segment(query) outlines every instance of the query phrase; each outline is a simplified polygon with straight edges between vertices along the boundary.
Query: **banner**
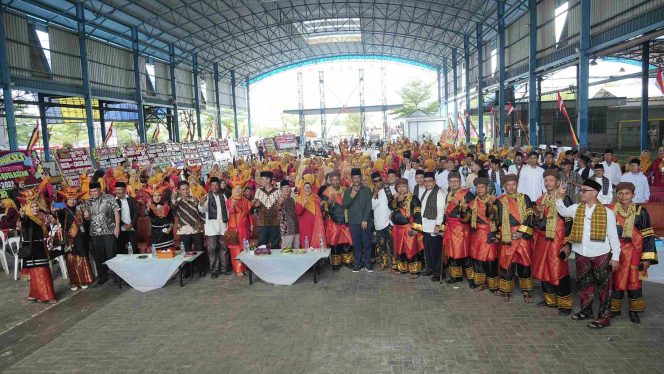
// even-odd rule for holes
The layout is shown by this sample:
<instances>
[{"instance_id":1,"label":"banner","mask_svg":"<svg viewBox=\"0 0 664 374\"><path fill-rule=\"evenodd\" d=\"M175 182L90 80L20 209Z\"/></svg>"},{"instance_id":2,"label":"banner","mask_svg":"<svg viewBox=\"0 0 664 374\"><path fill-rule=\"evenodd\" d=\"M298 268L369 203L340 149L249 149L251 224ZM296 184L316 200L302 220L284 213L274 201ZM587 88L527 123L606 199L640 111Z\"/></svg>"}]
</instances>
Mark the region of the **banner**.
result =
<instances>
[{"instance_id":1,"label":"banner","mask_svg":"<svg viewBox=\"0 0 664 374\"><path fill-rule=\"evenodd\" d=\"M217 140L213 140L209 141L210 149L214 154L214 152L218 152L222 153L230 151L227 139L215 139Z\"/></svg>"},{"instance_id":2,"label":"banner","mask_svg":"<svg viewBox=\"0 0 664 374\"><path fill-rule=\"evenodd\" d=\"M294 135L288 134L290 135L281 135L274 137L274 142L277 150L292 149L297 148L297 137Z\"/></svg>"},{"instance_id":3,"label":"banner","mask_svg":"<svg viewBox=\"0 0 664 374\"><path fill-rule=\"evenodd\" d=\"M210 146L210 141L205 140L207 141L201 141L198 145L198 151L200 158L201 163L204 165L211 165L214 161L215 160L212 152Z\"/></svg>"},{"instance_id":4,"label":"banner","mask_svg":"<svg viewBox=\"0 0 664 374\"><path fill-rule=\"evenodd\" d=\"M184 167L184 160L182 156L181 143L166 143L166 147L168 151L171 164L179 168Z\"/></svg>"},{"instance_id":5,"label":"banner","mask_svg":"<svg viewBox=\"0 0 664 374\"><path fill-rule=\"evenodd\" d=\"M43 172L42 165L36 151L26 151L0 151L0 199L8 198L8 193L14 186L15 179L25 188L31 188L39 184L42 180L42 174Z\"/></svg>"},{"instance_id":6,"label":"banner","mask_svg":"<svg viewBox=\"0 0 664 374\"><path fill-rule=\"evenodd\" d=\"M158 166L171 165L171 158L170 152L166 146L166 143L150 143L147 148L147 154L149 159L151 163Z\"/></svg>"},{"instance_id":7,"label":"banner","mask_svg":"<svg viewBox=\"0 0 664 374\"><path fill-rule=\"evenodd\" d=\"M103 148L97 148L93 149L93 156L100 168L104 169L113 168L119 166L125 159L121 151L118 147L105 147Z\"/></svg>"},{"instance_id":8,"label":"banner","mask_svg":"<svg viewBox=\"0 0 664 374\"><path fill-rule=\"evenodd\" d=\"M84 172L89 172L92 168L90 156L87 148L73 148L69 149L57 149L55 152L55 159L62 176L70 187L80 187L80 174Z\"/></svg>"},{"instance_id":9,"label":"banner","mask_svg":"<svg viewBox=\"0 0 664 374\"><path fill-rule=\"evenodd\" d=\"M196 166L201 165L201 158L198 151L199 143L181 143L181 149L182 153L187 166Z\"/></svg>"},{"instance_id":10,"label":"banner","mask_svg":"<svg viewBox=\"0 0 664 374\"><path fill-rule=\"evenodd\" d=\"M459 132L458 130L453 130L449 129L447 130L443 130L440 137L440 143L443 144L447 143L450 144L454 144L454 143L458 136Z\"/></svg>"},{"instance_id":11,"label":"banner","mask_svg":"<svg viewBox=\"0 0 664 374\"><path fill-rule=\"evenodd\" d=\"M249 156L252 154L250 145L249 145L247 137L242 139L238 139L235 143L236 147L237 156Z\"/></svg>"},{"instance_id":12,"label":"banner","mask_svg":"<svg viewBox=\"0 0 664 374\"><path fill-rule=\"evenodd\" d=\"M142 167L150 164L150 160L147 153L145 144L138 144L140 145L128 146L123 146L123 153L130 166L135 163Z\"/></svg>"},{"instance_id":13,"label":"banner","mask_svg":"<svg viewBox=\"0 0 664 374\"><path fill-rule=\"evenodd\" d=\"M265 151L265 153L269 154L273 154L276 153L276 148L274 138L267 138L263 139L263 144Z\"/></svg>"}]
</instances>

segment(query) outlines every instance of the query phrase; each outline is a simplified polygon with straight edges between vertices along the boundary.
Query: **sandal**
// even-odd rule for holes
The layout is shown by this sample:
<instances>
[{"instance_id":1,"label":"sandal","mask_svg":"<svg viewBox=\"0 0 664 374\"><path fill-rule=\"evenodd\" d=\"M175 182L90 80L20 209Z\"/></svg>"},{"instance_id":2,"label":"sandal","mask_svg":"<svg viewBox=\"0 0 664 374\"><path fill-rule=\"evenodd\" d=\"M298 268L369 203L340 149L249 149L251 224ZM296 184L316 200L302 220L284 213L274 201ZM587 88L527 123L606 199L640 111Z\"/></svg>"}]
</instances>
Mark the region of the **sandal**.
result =
<instances>
[{"instance_id":1,"label":"sandal","mask_svg":"<svg viewBox=\"0 0 664 374\"><path fill-rule=\"evenodd\" d=\"M482 284L477 286L476 285L475 292L479 292L484 290L486 289L486 285Z\"/></svg>"},{"instance_id":2,"label":"sandal","mask_svg":"<svg viewBox=\"0 0 664 374\"><path fill-rule=\"evenodd\" d=\"M610 325L610 323L608 322L603 321L599 320L595 320L588 324L587 327L591 329L601 329Z\"/></svg>"},{"instance_id":3,"label":"sandal","mask_svg":"<svg viewBox=\"0 0 664 374\"><path fill-rule=\"evenodd\" d=\"M503 294L503 301L505 302L509 302L510 300L510 295L506 294Z\"/></svg>"},{"instance_id":4,"label":"sandal","mask_svg":"<svg viewBox=\"0 0 664 374\"><path fill-rule=\"evenodd\" d=\"M491 291L493 295L498 296L502 296L502 292L499 290L494 290L492 291Z\"/></svg>"},{"instance_id":5,"label":"sandal","mask_svg":"<svg viewBox=\"0 0 664 374\"><path fill-rule=\"evenodd\" d=\"M52 304L56 304L59 302L55 299L52 299L48 301L48 303L54 305Z\"/></svg>"},{"instance_id":6,"label":"sandal","mask_svg":"<svg viewBox=\"0 0 664 374\"><path fill-rule=\"evenodd\" d=\"M28 297L28 302L38 302L38 299L36 298Z\"/></svg>"},{"instance_id":7,"label":"sandal","mask_svg":"<svg viewBox=\"0 0 664 374\"><path fill-rule=\"evenodd\" d=\"M571 315L571 319L579 321L593 318L593 315L591 314L586 314L583 312L579 312Z\"/></svg>"},{"instance_id":8,"label":"sandal","mask_svg":"<svg viewBox=\"0 0 664 374\"><path fill-rule=\"evenodd\" d=\"M416 279L420 277L420 274L418 273L416 274L410 274L410 279Z\"/></svg>"},{"instance_id":9,"label":"sandal","mask_svg":"<svg viewBox=\"0 0 664 374\"><path fill-rule=\"evenodd\" d=\"M523 296L525 303L531 304L533 301L532 297L529 292L525 291L524 293L523 291Z\"/></svg>"}]
</instances>

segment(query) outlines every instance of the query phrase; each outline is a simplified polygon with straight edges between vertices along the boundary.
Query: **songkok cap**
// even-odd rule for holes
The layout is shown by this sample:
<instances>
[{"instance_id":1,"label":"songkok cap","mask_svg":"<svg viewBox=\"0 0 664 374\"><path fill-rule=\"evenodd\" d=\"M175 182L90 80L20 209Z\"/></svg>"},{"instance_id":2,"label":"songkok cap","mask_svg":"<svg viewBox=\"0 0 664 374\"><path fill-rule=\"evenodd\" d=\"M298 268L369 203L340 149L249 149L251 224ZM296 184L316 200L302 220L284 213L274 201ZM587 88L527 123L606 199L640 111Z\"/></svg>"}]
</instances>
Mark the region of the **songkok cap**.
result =
<instances>
[{"instance_id":1,"label":"songkok cap","mask_svg":"<svg viewBox=\"0 0 664 374\"><path fill-rule=\"evenodd\" d=\"M602 163L599 163L595 164L593 169L597 170L598 169L604 170L603 164Z\"/></svg>"},{"instance_id":2,"label":"songkok cap","mask_svg":"<svg viewBox=\"0 0 664 374\"><path fill-rule=\"evenodd\" d=\"M280 182L280 188L282 187L286 187L286 186L290 187L290 182L288 180L282 179Z\"/></svg>"},{"instance_id":3,"label":"songkok cap","mask_svg":"<svg viewBox=\"0 0 664 374\"><path fill-rule=\"evenodd\" d=\"M537 152L533 151L532 151L528 153L528 157L534 156L539 157L539 154Z\"/></svg>"},{"instance_id":4,"label":"songkok cap","mask_svg":"<svg viewBox=\"0 0 664 374\"><path fill-rule=\"evenodd\" d=\"M493 158L495 159L491 159L491 163L494 164L499 165L501 164L501 160L497 158Z\"/></svg>"},{"instance_id":5,"label":"songkok cap","mask_svg":"<svg viewBox=\"0 0 664 374\"><path fill-rule=\"evenodd\" d=\"M578 159L582 160L587 163L590 162L590 158L589 157L585 155L582 155L578 157L580 158Z\"/></svg>"},{"instance_id":6,"label":"songkok cap","mask_svg":"<svg viewBox=\"0 0 664 374\"><path fill-rule=\"evenodd\" d=\"M214 177L214 176L210 178L209 182L210 184L213 183L220 183L220 179L218 177Z\"/></svg>"},{"instance_id":7,"label":"songkok cap","mask_svg":"<svg viewBox=\"0 0 664 374\"><path fill-rule=\"evenodd\" d=\"M92 189L94 189L101 188L101 184L98 182L92 182L89 184L89 188Z\"/></svg>"},{"instance_id":8,"label":"songkok cap","mask_svg":"<svg viewBox=\"0 0 664 374\"><path fill-rule=\"evenodd\" d=\"M609 153L613 154L614 153L612 149L605 149L604 154Z\"/></svg>"},{"instance_id":9,"label":"songkok cap","mask_svg":"<svg viewBox=\"0 0 664 374\"><path fill-rule=\"evenodd\" d=\"M273 177L273 172L269 171L261 171L260 173L260 177L266 177L272 179Z\"/></svg>"},{"instance_id":10,"label":"songkok cap","mask_svg":"<svg viewBox=\"0 0 664 374\"><path fill-rule=\"evenodd\" d=\"M119 187L126 188L126 183L124 182L119 181L117 182L116 182L114 187Z\"/></svg>"},{"instance_id":11,"label":"songkok cap","mask_svg":"<svg viewBox=\"0 0 664 374\"><path fill-rule=\"evenodd\" d=\"M371 173L371 178L372 180L377 178L381 177L380 173L378 172L375 172Z\"/></svg>"},{"instance_id":12,"label":"songkok cap","mask_svg":"<svg viewBox=\"0 0 664 374\"><path fill-rule=\"evenodd\" d=\"M461 179L461 174L459 172L455 171L450 171L448 175L448 180L455 179Z\"/></svg>"},{"instance_id":13,"label":"songkok cap","mask_svg":"<svg viewBox=\"0 0 664 374\"><path fill-rule=\"evenodd\" d=\"M423 175L425 174L424 170L420 169L418 169L415 174L418 175Z\"/></svg>"},{"instance_id":14,"label":"songkok cap","mask_svg":"<svg viewBox=\"0 0 664 374\"><path fill-rule=\"evenodd\" d=\"M409 150L405 150L403 153L403 157L406 158L410 159L411 157L411 151Z\"/></svg>"},{"instance_id":15,"label":"songkok cap","mask_svg":"<svg viewBox=\"0 0 664 374\"><path fill-rule=\"evenodd\" d=\"M424 178L434 178L435 180L435 175L434 173L429 171L430 172L425 172L424 174Z\"/></svg>"},{"instance_id":16,"label":"songkok cap","mask_svg":"<svg viewBox=\"0 0 664 374\"><path fill-rule=\"evenodd\" d=\"M573 165L573 162L567 159L564 159L561 163L561 165Z\"/></svg>"},{"instance_id":17,"label":"songkok cap","mask_svg":"<svg viewBox=\"0 0 664 374\"><path fill-rule=\"evenodd\" d=\"M516 152L514 156L515 157L519 156L523 157L523 154L520 152Z\"/></svg>"},{"instance_id":18,"label":"songkok cap","mask_svg":"<svg viewBox=\"0 0 664 374\"><path fill-rule=\"evenodd\" d=\"M582 185L585 186L589 187L597 191L598 192L602 189L602 185L599 184L599 183L592 179L586 179L583 183Z\"/></svg>"},{"instance_id":19,"label":"songkok cap","mask_svg":"<svg viewBox=\"0 0 664 374\"><path fill-rule=\"evenodd\" d=\"M634 192L635 192L635 186L633 183L629 182L621 182L616 185L616 192L626 189L631 191Z\"/></svg>"},{"instance_id":20,"label":"songkok cap","mask_svg":"<svg viewBox=\"0 0 664 374\"><path fill-rule=\"evenodd\" d=\"M328 174L330 178L333 177L340 177L340 172L336 171L333 171Z\"/></svg>"},{"instance_id":21,"label":"songkok cap","mask_svg":"<svg viewBox=\"0 0 664 374\"><path fill-rule=\"evenodd\" d=\"M573 154L572 150L566 150L565 153L566 157L568 155L573 155Z\"/></svg>"},{"instance_id":22,"label":"songkok cap","mask_svg":"<svg viewBox=\"0 0 664 374\"><path fill-rule=\"evenodd\" d=\"M546 169L543 174L543 178L547 177L548 176L553 176L557 179L561 178L560 177L558 170L554 169Z\"/></svg>"},{"instance_id":23,"label":"songkok cap","mask_svg":"<svg viewBox=\"0 0 664 374\"><path fill-rule=\"evenodd\" d=\"M483 185L487 185L487 187L489 183L489 179L484 177L476 177L474 181L474 185L477 186L481 184Z\"/></svg>"},{"instance_id":24,"label":"songkok cap","mask_svg":"<svg viewBox=\"0 0 664 374\"><path fill-rule=\"evenodd\" d=\"M395 174L396 176L397 172L393 169L389 169L388 172L388 174Z\"/></svg>"},{"instance_id":25,"label":"songkok cap","mask_svg":"<svg viewBox=\"0 0 664 374\"><path fill-rule=\"evenodd\" d=\"M405 178L400 178L396 181L395 186L398 187L400 185L404 185L408 186L408 180Z\"/></svg>"},{"instance_id":26,"label":"songkok cap","mask_svg":"<svg viewBox=\"0 0 664 374\"><path fill-rule=\"evenodd\" d=\"M518 179L517 175L512 174L508 174L503 177L503 184L505 184L508 182L513 181L518 183Z\"/></svg>"},{"instance_id":27,"label":"songkok cap","mask_svg":"<svg viewBox=\"0 0 664 374\"><path fill-rule=\"evenodd\" d=\"M630 160L629 164L635 164L640 165L640 160L638 158L634 158Z\"/></svg>"},{"instance_id":28,"label":"songkok cap","mask_svg":"<svg viewBox=\"0 0 664 374\"><path fill-rule=\"evenodd\" d=\"M352 168L351 172L351 176L361 176L361 169L357 168Z\"/></svg>"}]
</instances>

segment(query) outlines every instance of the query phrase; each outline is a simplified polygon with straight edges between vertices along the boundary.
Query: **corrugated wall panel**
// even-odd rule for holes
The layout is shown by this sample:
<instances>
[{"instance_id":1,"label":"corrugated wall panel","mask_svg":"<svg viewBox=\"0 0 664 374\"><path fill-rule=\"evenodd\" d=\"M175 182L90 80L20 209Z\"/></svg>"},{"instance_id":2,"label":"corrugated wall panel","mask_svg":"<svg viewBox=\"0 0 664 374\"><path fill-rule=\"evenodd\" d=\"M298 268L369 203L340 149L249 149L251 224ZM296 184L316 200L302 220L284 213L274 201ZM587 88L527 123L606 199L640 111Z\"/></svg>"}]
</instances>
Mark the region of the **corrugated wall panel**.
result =
<instances>
[{"instance_id":1,"label":"corrugated wall panel","mask_svg":"<svg viewBox=\"0 0 664 374\"><path fill-rule=\"evenodd\" d=\"M470 58L470 81L472 86L475 86L477 82L478 78L478 55L477 50L475 50L471 53Z\"/></svg>"},{"instance_id":2,"label":"corrugated wall panel","mask_svg":"<svg viewBox=\"0 0 664 374\"><path fill-rule=\"evenodd\" d=\"M555 48L555 37L554 14L556 6L555 0L542 0L537 6L537 15L538 27L537 34L538 58L550 53L549 49Z\"/></svg>"},{"instance_id":3,"label":"corrugated wall panel","mask_svg":"<svg viewBox=\"0 0 664 374\"><path fill-rule=\"evenodd\" d=\"M141 55L139 55L139 59L138 66L139 64L140 86L141 90L145 95L147 92L147 81L149 78L147 74L146 67L146 57ZM133 66L133 53L132 55L132 68Z\"/></svg>"},{"instance_id":4,"label":"corrugated wall panel","mask_svg":"<svg viewBox=\"0 0 664 374\"><path fill-rule=\"evenodd\" d=\"M483 68L483 78L487 78L492 76L491 63L491 44L492 43L488 42L484 44L483 43L482 49L483 47L483 62L482 60Z\"/></svg>"},{"instance_id":5,"label":"corrugated wall panel","mask_svg":"<svg viewBox=\"0 0 664 374\"><path fill-rule=\"evenodd\" d=\"M528 33L529 35L528 24L529 21L528 14L526 14L506 28L506 68L510 70L518 66L523 64L525 59L527 59L529 52Z\"/></svg>"},{"instance_id":6,"label":"corrugated wall panel","mask_svg":"<svg viewBox=\"0 0 664 374\"><path fill-rule=\"evenodd\" d=\"M10 13L4 13L5 19L7 53L7 57L11 75L31 77L30 53L28 31L26 18Z\"/></svg>"},{"instance_id":7,"label":"corrugated wall panel","mask_svg":"<svg viewBox=\"0 0 664 374\"><path fill-rule=\"evenodd\" d=\"M601 32L620 24L632 18L653 10L658 9L664 6L664 0L623 0L619 1L613 1L591 2L591 25L593 34Z\"/></svg>"},{"instance_id":8,"label":"corrugated wall panel","mask_svg":"<svg viewBox=\"0 0 664 374\"><path fill-rule=\"evenodd\" d=\"M169 97L171 97L170 74L169 65L165 63L158 61L154 62L155 69L156 91L157 94Z\"/></svg>"},{"instance_id":9,"label":"corrugated wall panel","mask_svg":"<svg viewBox=\"0 0 664 374\"><path fill-rule=\"evenodd\" d=\"M214 75L210 75L205 78L206 84L206 92L205 94L208 105L207 104L208 109L212 109L215 107L216 103L216 99L214 83Z\"/></svg>"},{"instance_id":10,"label":"corrugated wall panel","mask_svg":"<svg viewBox=\"0 0 664 374\"><path fill-rule=\"evenodd\" d=\"M245 109L247 108L246 97L246 89L244 86L238 85L236 88L237 108L240 109Z\"/></svg>"},{"instance_id":11,"label":"corrugated wall panel","mask_svg":"<svg viewBox=\"0 0 664 374\"><path fill-rule=\"evenodd\" d=\"M80 56L78 42L78 38L76 34L54 27L49 27L49 40L51 51L51 64L53 80L65 83L78 85L82 85L82 79L80 61Z\"/></svg>"},{"instance_id":12,"label":"corrugated wall panel","mask_svg":"<svg viewBox=\"0 0 664 374\"><path fill-rule=\"evenodd\" d=\"M188 69L176 68L177 88L178 100L184 102L193 103L194 94L193 89L193 72Z\"/></svg>"},{"instance_id":13,"label":"corrugated wall panel","mask_svg":"<svg viewBox=\"0 0 664 374\"><path fill-rule=\"evenodd\" d=\"M570 45L580 40L581 16L581 6L579 1L569 1L569 9L566 22L567 30L567 37L568 37L566 45Z\"/></svg>"},{"instance_id":14,"label":"corrugated wall panel","mask_svg":"<svg viewBox=\"0 0 664 374\"><path fill-rule=\"evenodd\" d=\"M220 103L222 107L228 108L232 108L231 86L229 81L220 81Z\"/></svg>"},{"instance_id":15,"label":"corrugated wall panel","mask_svg":"<svg viewBox=\"0 0 664 374\"><path fill-rule=\"evenodd\" d=\"M90 80L91 87L101 89L115 91L131 92L134 90L133 61L131 52L94 40L88 39L87 45Z\"/></svg>"}]
</instances>

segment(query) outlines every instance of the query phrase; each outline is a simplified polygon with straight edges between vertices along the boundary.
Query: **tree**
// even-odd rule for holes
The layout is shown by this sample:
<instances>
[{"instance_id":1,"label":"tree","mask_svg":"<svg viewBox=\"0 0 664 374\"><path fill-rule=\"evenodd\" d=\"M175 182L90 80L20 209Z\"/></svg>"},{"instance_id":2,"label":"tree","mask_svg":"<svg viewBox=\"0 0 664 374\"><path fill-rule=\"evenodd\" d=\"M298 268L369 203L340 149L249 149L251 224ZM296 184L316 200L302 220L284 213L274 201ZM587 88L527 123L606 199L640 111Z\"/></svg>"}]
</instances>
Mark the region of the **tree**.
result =
<instances>
[{"instance_id":1,"label":"tree","mask_svg":"<svg viewBox=\"0 0 664 374\"><path fill-rule=\"evenodd\" d=\"M360 136L361 124L361 118L360 113L349 113L344 120L343 124L346 128L348 134L355 136Z\"/></svg>"},{"instance_id":2,"label":"tree","mask_svg":"<svg viewBox=\"0 0 664 374\"><path fill-rule=\"evenodd\" d=\"M430 101L432 94L432 89L433 83L427 84L419 80L415 80L410 82L400 89L400 95L402 99L403 107L394 111L393 114L397 115L397 118L403 118L408 116L418 110L421 110L428 114L431 114L437 112L438 104L434 101Z\"/></svg>"}]
</instances>

